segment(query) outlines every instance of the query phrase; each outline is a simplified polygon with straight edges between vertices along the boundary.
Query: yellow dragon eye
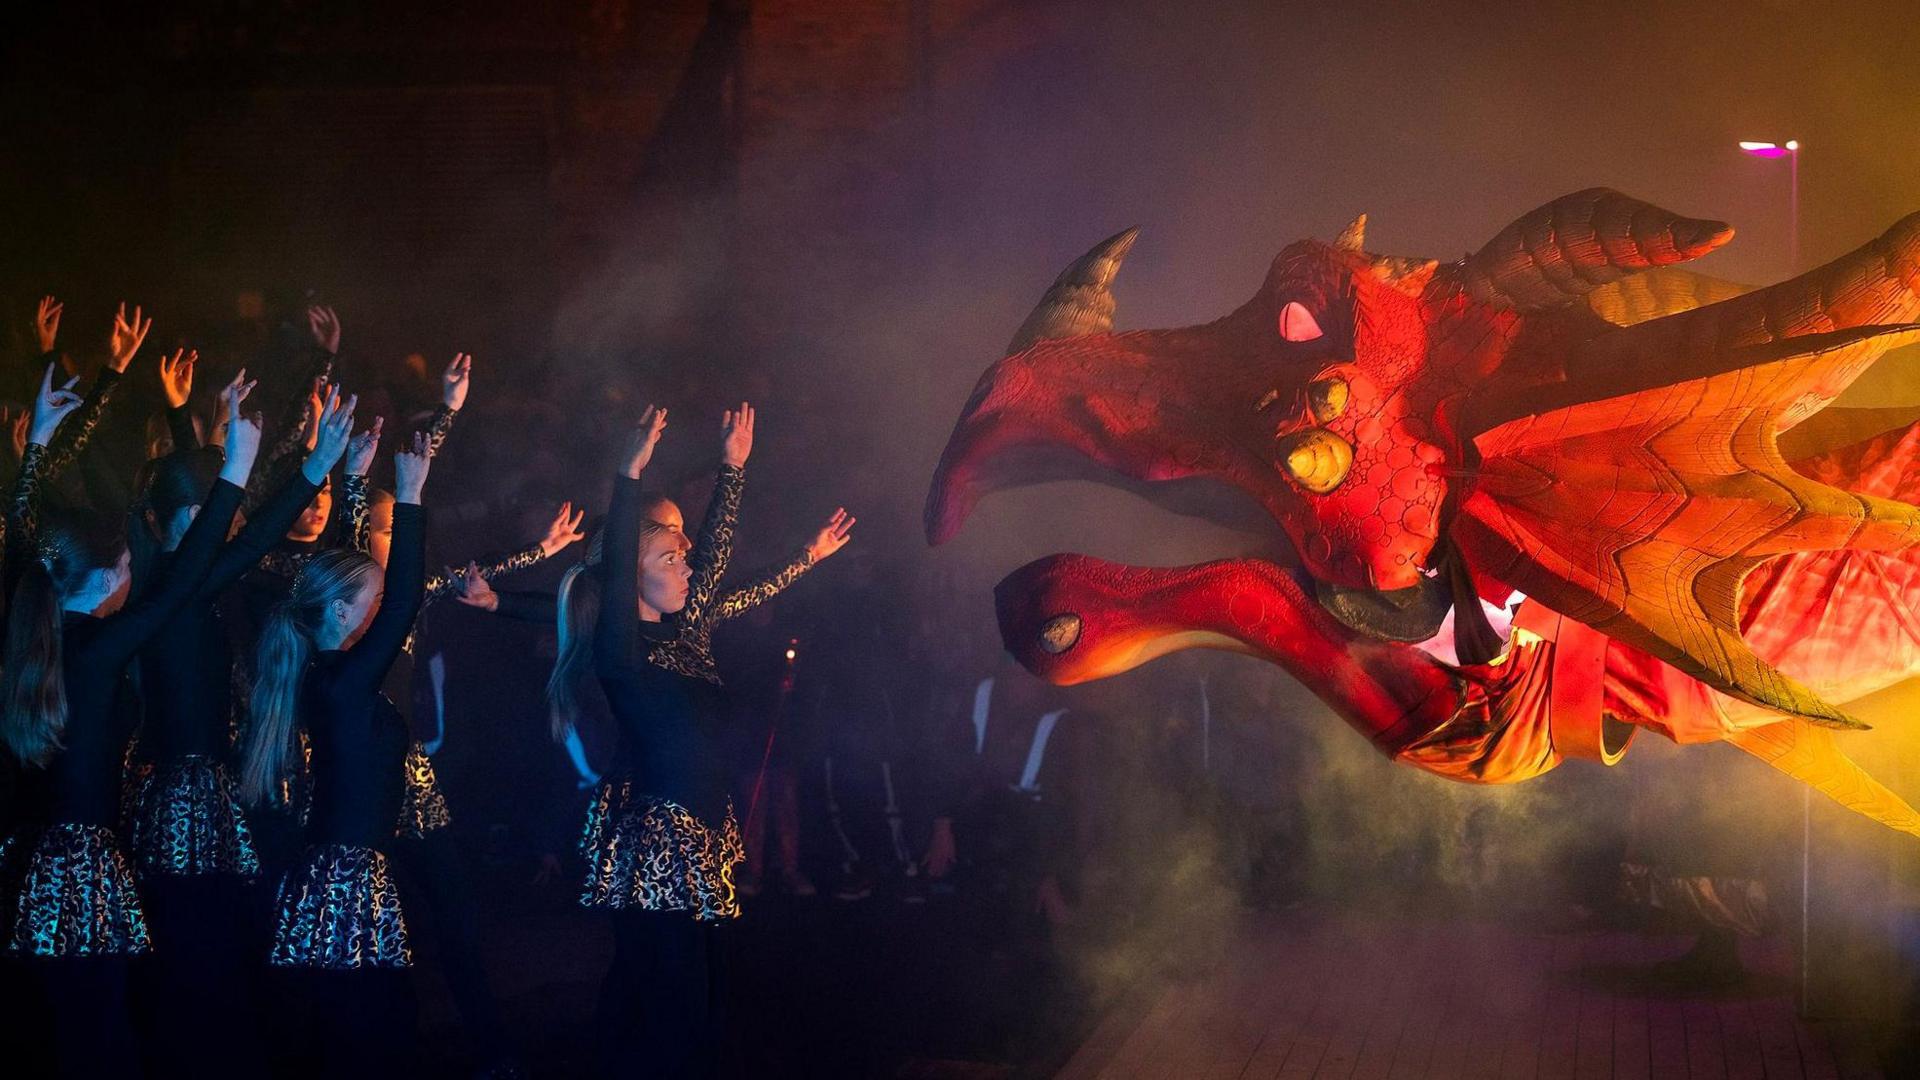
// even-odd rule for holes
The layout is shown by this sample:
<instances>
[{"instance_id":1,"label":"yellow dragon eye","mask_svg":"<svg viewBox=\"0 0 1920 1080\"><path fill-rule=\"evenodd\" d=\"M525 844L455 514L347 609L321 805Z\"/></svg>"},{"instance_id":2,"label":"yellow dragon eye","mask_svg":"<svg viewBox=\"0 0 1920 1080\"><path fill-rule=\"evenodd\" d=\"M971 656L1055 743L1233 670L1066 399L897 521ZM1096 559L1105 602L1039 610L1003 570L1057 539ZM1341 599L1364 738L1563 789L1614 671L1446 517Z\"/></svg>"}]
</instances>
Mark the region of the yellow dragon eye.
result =
<instances>
[{"instance_id":1,"label":"yellow dragon eye","mask_svg":"<svg viewBox=\"0 0 1920 1080\"><path fill-rule=\"evenodd\" d=\"M1300 433L1288 440L1282 449L1285 468L1297 485L1314 494L1326 494L1338 487L1348 475L1353 461L1353 447L1344 439L1330 431L1317 428Z\"/></svg>"},{"instance_id":2,"label":"yellow dragon eye","mask_svg":"<svg viewBox=\"0 0 1920 1080\"><path fill-rule=\"evenodd\" d=\"M1328 376L1313 380L1308 387L1308 405L1316 421L1324 424L1341 416L1346 409L1350 396L1350 388L1346 379L1336 376Z\"/></svg>"}]
</instances>

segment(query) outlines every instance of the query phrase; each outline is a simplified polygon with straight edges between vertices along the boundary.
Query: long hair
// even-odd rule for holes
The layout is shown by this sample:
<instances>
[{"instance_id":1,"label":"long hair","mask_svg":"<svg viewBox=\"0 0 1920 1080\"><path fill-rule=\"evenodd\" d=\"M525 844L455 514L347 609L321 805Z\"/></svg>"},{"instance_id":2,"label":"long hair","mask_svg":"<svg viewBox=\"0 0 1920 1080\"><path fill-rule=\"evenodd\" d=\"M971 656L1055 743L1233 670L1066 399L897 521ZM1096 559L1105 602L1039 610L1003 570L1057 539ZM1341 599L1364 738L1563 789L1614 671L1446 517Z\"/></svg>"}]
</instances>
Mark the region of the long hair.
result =
<instances>
[{"instance_id":1,"label":"long hair","mask_svg":"<svg viewBox=\"0 0 1920 1080\"><path fill-rule=\"evenodd\" d=\"M123 533L107 522L83 516L42 523L35 553L16 588L8 618L3 676L0 680L0 739L22 764L45 765L61 747L67 715L67 697L63 671L62 604L68 596L85 587L91 573L115 566L126 549Z\"/></svg>"},{"instance_id":2,"label":"long hair","mask_svg":"<svg viewBox=\"0 0 1920 1080\"><path fill-rule=\"evenodd\" d=\"M286 597L277 604L265 621L257 647L250 703L250 722L242 755L240 795L250 806L269 801L290 772L289 765L294 748L301 684L315 649L315 637L328 606L337 599L350 602L379 569L369 557L355 550L328 550L312 557L296 576Z\"/></svg>"},{"instance_id":3,"label":"long hair","mask_svg":"<svg viewBox=\"0 0 1920 1080\"><path fill-rule=\"evenodd\" d=\"M549 707L550 733L555 742L563 742L579 716L579 693L593 667L593 642L601 608L604 528L595 530L588 543L585 558L565 572L557 587L556 620L557 649L555 661L546 686L546 697ZM661 495L651 494L642 497L641 551L645 552L648 539L662 530L652 519L652 513L670 500ZM623 617L635 617L631 611Z\"/></svg>"},{"instance_id":4,"label":"long hair","mask_svg":"<svg viewBox=\"0 0 1920 1080\"><path fill-rule=\"evenodd\" d=\"M546 697L549 707L550 733L555 742L562 742L578 720L580 688L592 666L593 640L601 605L600 575L598 571L603 555L603 532L597 529L588 544L586 556L564 573L558 584L556 602L556 658L546 686Z\"/></svg>"}]
</instances>

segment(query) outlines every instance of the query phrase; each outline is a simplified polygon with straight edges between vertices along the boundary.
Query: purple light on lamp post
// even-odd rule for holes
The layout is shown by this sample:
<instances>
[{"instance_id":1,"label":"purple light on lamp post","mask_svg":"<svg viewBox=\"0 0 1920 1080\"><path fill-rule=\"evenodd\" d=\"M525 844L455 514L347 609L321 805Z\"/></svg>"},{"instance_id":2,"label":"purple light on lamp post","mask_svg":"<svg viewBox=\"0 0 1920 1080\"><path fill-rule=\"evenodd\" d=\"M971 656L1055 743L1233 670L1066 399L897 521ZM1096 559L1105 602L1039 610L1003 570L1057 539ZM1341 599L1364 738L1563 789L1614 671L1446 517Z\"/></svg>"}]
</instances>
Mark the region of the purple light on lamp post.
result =
<instances>
[{"instance_id":1,"label":"purple light on lamp post","mask_svg":"<svg viewBox=\"0 0 1920 1080\"><path fill-rule=\"evenodd\" d=\"M1798 273L1800 264L1799 249L1799 199L1798 166L1800 146L1797 140L1789 140L1782 144L1754 141L1742 141L1738 144L1742 152L1754 157L1765 159L1788 158L1789 170L1789 209L1790 273Z\"/></svg>"}]
</instances>

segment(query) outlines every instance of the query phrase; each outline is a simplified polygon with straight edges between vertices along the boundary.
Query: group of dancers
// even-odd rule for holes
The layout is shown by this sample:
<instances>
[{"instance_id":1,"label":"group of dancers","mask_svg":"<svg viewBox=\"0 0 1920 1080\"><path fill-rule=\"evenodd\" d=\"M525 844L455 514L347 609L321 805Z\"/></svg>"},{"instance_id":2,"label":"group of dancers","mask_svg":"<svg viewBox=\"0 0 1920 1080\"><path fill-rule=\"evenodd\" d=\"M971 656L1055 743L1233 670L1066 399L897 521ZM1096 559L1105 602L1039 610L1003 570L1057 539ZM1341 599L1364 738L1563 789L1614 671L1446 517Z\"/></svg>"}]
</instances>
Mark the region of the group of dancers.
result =
<instances>
[{"instance_id":1,"label":"group of dancers","mask_svg":"<svg viewBox=\"0 0 1920 1080\"><path fill-rule=\"evenodd\" d=\"M717 483L697 535L673 501L644 490L641 478L666 428L667 410L647 407L622 452L609 514L554 594L494 592L488 579L554 557L583 539L583 514L565 504L537 544L461 572L427 573L423 495L435 455L465 402L473 361L459 354L444 372L440 408L425 426L398 439L389 491L370 485L384 422L356 424L357 398L333 380L341 330L330 309L308 311L314 354L275 427L245 407L256 387L243 370L222 389L206 446L187 408L197 356L180 350L158 361L172 448L144 464L131 511L55 497L66 471L92 466L87 447L152 325L139 308L116 315L108 358L85 397L56 378L59 305L48 297L37 316L44 371L29 417L4 525L5 637L0 682L0 997L14 1000L6 1054L27 1076L392 1076L416 1070L407 897L430 903L444 970L484 1070L507 1077L521 1068L488 992L470 889L445 831L450 816L425 749L411 737L412 641L422 606L444 597L557 628L558 655L547 685L554 735L563 737L596 676L620 734L620 756L585 808L581 905L612 913L615 946L594 1019L596 1068L602 1075L701 1076L714 1068L721 1030L713 929L739 913L731 874L743 853L719 743L723 692L709 644L715 625L768 599L846 544L855 520L841 509L789 561L722 591L756 423L750 403L724 413Z\"/></svg>"}]
</instances>

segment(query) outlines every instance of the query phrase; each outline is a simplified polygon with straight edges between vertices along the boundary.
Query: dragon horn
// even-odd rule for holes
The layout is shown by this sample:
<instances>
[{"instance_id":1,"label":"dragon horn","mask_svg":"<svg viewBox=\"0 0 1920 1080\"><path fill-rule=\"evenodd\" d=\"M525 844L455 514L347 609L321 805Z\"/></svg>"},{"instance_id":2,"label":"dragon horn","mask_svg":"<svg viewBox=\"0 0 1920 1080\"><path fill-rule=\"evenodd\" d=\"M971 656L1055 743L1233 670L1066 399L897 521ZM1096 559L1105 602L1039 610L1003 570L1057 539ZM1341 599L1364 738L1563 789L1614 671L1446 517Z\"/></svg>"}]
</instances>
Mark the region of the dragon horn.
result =
<instances>
[{"instance_id":1,"label":"dragon horn","mask_svg":"<svg viewBox=\"0 0 1920 1080\"><path fill-rule=\"evenodd\" d=\"M1069 266L1059 275L1013 337L1007 349L1007 355L1019 354L1040 340L1104 333L1112 329L1115 304L1110 288L1113 280L1138 235L1138 226L1125 230L1103 241Z\"/></svg>"}]
</instances>

